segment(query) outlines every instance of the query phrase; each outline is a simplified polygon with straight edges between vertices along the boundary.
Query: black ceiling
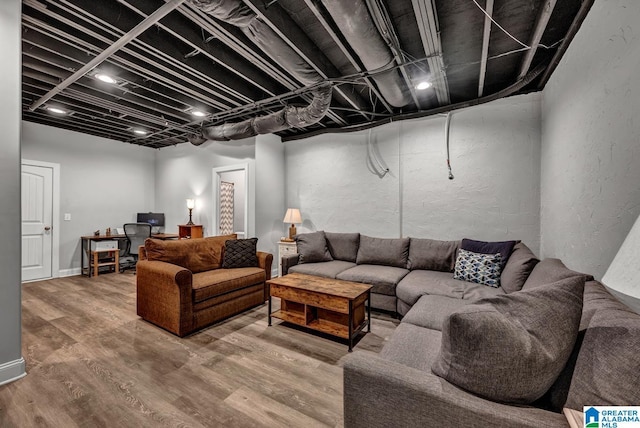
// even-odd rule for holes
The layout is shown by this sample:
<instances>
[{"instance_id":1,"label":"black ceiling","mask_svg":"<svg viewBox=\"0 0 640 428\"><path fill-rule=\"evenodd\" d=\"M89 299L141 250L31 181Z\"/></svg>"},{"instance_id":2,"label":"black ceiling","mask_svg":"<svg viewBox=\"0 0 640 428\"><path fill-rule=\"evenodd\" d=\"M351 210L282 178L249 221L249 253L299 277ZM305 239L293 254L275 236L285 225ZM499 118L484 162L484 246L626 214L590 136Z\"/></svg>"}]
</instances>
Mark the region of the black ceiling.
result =
<instances>
[{"instance_id":1,"label":"black ceiling","mask_svg":"<svg viewBox=\"0 0 640 428\"><path fill-rule=\"evenodd\" d=\"M22 119L131 143L156 148L197 140L203 128L242 121L280 111L287 106L306 107L313 99L319 84L331 82L331 105L316 123L276 131L285 140L321 133L360 129L389 121L432 114L509 95L543 88L594 0L366 0L95 0L23 0ZM220 6L258 20L261 26L249 31L237 22L205 11ZM116 84L103 83L94 76L100 71L116 78ZM271 44L275 39L293 53L281 55ZM414 85L427 78L433 85L430 89L417 90ZM371 22L376 34L363 33L360 24ZM139 24L149 27L137 36L127 33L140 28ZM297 71L307 69L314 75L309 80ZM50 107L62 108L67 114L51 113ZM206 117L194 117L195 109L204 112ZM143 137L133 133L136 129L148 132ZM151 20L161 12L166 13L160 20ZM128 36L132 39L125 43L117 40ZM291 54L299 62L292 65Z\"/></svg>"}]
</instances>

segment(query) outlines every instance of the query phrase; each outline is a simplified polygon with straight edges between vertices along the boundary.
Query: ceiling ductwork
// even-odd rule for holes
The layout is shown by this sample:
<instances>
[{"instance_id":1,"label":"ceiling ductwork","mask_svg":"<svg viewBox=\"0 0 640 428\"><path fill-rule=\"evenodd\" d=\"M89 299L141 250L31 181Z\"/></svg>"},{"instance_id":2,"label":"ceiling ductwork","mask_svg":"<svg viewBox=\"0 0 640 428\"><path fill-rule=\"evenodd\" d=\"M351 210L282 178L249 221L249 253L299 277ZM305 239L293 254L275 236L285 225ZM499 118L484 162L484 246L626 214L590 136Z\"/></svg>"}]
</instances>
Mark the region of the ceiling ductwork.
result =
<instances>
[{"instance_id":1,"label":"ceiling ductwork","mask_svg":"<svg viewBox=\"0 0 640 428\"><path fill-rule=\"evenodd\" d=\"M284 68L306 86L320 83L324 80L313 68L248 7L240 0L188 0L188 2L202 11L216 18L240 28L247 37ZM190 138L191 144L200 145L207 139L222 141L241 139L261 134L277 132L294 127L303 127L316 123L322 119L330 106L331 96L331 85L324 85L313 92L313 99L307 107L288 107L271 114L246 120L242 122L203 127L201 137ZM338 26L344 30L345 35L367 69L373 71L395 65L393 57L374 24L365 3L361 0L322 0ZM378 86L381 93L388 103L396 107L408 105L411 101L398 70L394 69L374 75L373 79Z\"/></svg>"},{"instance_id":2,"label":"ceiling ductwork","mask_svg":"<svg viewBox=\"0 0 640 428\"><path fill-rule=\"evenodd\" d=\"M411 103L411 97L401 75L395 67L397 65L390 49L386 44L372 20L367 6L363 0L322 0L323 4L340 30L368 71L373 71L391 67L391 70L372 76L381 94L389 104L395 107L402 107Z\"/></svg>"},{"instance_id":3,"label":"ceiling ductwork","mask_svg":"<svg viewBox=\"0 0 640 428\"><path fill-rule=\"evenodd\" d=\"M230 123L202 128L202 137L189 139L191 143L199 146L208 140L223 141L242 139L262 134L274 133L294 127L303 128L318 122L326 114L331 102L332 88L329 83L323 83L318 89L313 91L313 101L306 107L288 106L281 110L268 115L260 116L237 123Z\"/></svg>"}]
</instances>

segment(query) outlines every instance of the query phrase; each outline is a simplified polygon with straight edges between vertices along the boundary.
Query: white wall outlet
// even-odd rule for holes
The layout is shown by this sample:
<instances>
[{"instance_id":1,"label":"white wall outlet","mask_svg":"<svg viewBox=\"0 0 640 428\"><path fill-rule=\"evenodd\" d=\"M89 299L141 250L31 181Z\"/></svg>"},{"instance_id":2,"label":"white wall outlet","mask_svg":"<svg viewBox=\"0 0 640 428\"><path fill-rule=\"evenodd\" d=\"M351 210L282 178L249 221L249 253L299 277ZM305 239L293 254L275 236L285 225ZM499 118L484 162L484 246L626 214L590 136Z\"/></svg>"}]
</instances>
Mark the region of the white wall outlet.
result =
<instances>
[{"instance_id":1,"label":"white wall outlet","mask_svg":"<svg viewBox=\"0 0 640 428\"><path fill-rule=\"evenodd\" d=\"M64 221L70 221L71 219L71 214L69 213L64 213Z\"/></svg>"}]
</instances>

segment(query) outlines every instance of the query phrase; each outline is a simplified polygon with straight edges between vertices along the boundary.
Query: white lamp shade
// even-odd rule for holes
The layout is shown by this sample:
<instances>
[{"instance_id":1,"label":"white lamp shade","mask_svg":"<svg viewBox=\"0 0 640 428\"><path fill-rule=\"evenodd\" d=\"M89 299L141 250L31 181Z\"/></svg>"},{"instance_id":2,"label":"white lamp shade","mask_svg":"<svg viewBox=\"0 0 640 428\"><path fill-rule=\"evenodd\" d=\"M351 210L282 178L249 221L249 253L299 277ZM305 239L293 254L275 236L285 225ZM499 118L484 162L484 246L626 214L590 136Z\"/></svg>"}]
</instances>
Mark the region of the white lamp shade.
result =
<instances>
[{"instance_id":1,"label":"white lamp shade","mask_svg":"<svg viewBox=\"0 0 640 428\"><path fill-rule=\"evenodd\" d=\"M640 264L638 260L640 252L640 218L639 216L602 279L603 284L612 289L640 300Z\"/></svg>"},{"instance_id":2,"label":"white lamp shade","mask_svg":"<svg viewBox=\"0 0 640 428\"><path fill-rule=\"evenodd\" d=\"M188 209L192 209L195 208L195 200L193 199L186 199L187 207Z\"/></svg>"},{"instance_id":3,"label":"white lamp shade","mask_svg":"<svg viewBox=\"0 0 640 428\"><path fill-rule=\"evenodd\" d=\"M294 224L298 224L302 223L301 215L299 209L291 208L289 208L286 213L283 222L285 223Z\"/></svg>"}]
</instances>

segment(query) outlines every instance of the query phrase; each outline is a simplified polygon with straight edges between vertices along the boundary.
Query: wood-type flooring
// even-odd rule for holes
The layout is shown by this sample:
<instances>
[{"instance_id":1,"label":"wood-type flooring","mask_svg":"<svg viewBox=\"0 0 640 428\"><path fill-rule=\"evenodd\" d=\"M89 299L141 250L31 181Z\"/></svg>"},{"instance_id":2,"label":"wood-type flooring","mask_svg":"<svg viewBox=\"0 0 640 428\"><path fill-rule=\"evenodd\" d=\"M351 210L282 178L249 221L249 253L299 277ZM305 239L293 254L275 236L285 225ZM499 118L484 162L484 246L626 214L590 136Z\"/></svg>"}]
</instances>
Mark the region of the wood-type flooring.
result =
<instances>
[{"instance_id":1,"label":"wood-type flooring","mask_svg":"<svg viewBox=\"0 0 640 428\"><path fill-rule=\"evenodd\" d=\"M102 275L92 278L77 276L22 284L22 348L27 367L27 377L0 387L0 427L324 427L339 427L343 425L342 393L342 358L348 353L346 344L274 321L273 327L267 327L267 306L263 305L182 339L140 319L135 312L135 276L131 273ZM355 350L379 351L399 322L390 316L373 312L372 332L358 340Z\"/></svg>"}]
</instances>

